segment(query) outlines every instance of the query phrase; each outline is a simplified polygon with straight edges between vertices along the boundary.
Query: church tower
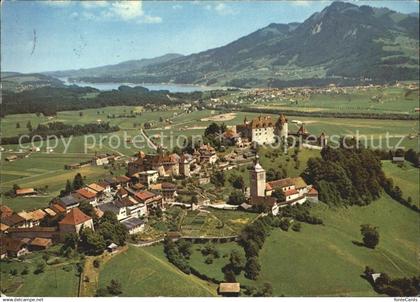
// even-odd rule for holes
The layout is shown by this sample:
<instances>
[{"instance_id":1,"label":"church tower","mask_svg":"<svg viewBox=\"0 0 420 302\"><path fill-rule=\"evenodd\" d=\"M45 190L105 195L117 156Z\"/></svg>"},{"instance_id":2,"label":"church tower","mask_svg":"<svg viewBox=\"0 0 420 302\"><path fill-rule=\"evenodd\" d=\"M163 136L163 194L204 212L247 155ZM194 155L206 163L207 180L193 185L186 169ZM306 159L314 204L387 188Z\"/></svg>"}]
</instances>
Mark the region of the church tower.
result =
<instances>
[{"instance_id":1,"label":"church tower","mask_svg":"<svg viewBox=\"0 0 420 302\"><path fill-rule=\"evenodd\" d=\"M250 194L251 198L254 197L264 197L265 195L266 183L266 175L265 171L262 167L259 162L259 157L257 154L256 158L255 163L253 167L250 171Z\"/></svg>"}]
</instances>

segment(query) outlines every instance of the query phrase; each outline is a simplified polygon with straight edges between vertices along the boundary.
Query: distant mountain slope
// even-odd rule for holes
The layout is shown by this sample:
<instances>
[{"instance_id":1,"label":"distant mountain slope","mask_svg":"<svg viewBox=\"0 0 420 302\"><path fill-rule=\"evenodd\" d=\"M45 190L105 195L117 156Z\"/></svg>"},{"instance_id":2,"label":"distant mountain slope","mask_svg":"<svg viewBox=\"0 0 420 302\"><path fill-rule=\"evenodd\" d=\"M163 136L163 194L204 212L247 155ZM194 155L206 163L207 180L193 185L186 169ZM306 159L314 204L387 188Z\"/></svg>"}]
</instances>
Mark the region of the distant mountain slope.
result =
<instances>
[{"instance_id":1,"label":"distant mountain slope","mask_svg":"<svg viewBox=\"0 0 420 302\"><path fill-rule=\"evenodd\" d=\"M399 80L413 80L419 78L419 17L395 12L385 8L374 8L367 6L359 6L342 2L334 2L320 12L314 14L302 23L280 24L272 24L224 46L195 54L131 68L129 72L108 72L105 68L101 77L81 76L74 73L70 75L86 81L104 81L153 82L191 83L213 85L240 86L240 87L255 86L313 85L333 83L388 82Z\"/></svg>"},{"instance_id":2,"label":"distant mountain slope","mask_svg":"<svg viewBox=\"0 0 420 302\"><path fill-rule=\"evenodd\" d=\"M155 58L125 61L117 64L85 69L73 70L62 71L46 72L45 74L51 75L57 77L86 77L119 76L125 76L129 73L134 73L139 70L147 66L154 64L158 64L166 62L170 60L178 58L184 56L180 54L170 53Z\"/></svg>"},{"instance_id":3,"label":"distant mountain slope","mask_svg":"<svg viewBox=\"0 0 420 302\"><path fill-rule=\"evenodd\" d=\"M25 74L14 72L1 72L1 78L2 88L4 91L19 92L47 86L54 87L59 87L63 86L63 82L53 77L38 73Z\"/></svg>"}]
</instances>

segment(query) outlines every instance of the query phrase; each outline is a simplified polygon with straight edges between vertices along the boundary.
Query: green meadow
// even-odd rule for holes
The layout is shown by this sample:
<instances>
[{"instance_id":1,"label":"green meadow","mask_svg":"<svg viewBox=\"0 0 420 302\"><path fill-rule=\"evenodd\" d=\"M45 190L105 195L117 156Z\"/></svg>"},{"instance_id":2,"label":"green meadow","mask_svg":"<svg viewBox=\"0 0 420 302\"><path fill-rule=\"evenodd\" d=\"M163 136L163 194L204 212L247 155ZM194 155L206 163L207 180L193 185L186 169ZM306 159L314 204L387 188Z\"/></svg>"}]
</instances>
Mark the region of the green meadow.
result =
<instances>
[{"instance_id":1,"label":"green meadow","mask_svg":"<svg viewBox=\"0 0 420 302\"><path fill-rule=\"evenodd\" d=\"M186 275L167 261L163 251L163 245L159 245L145 248L131 247L125 252L114 257L101 268L99 279L99 287L106 287L112 279L118 280L122 285L122 292L121 296L132 296L149 297L153 296L190 297L216 296L217 294L215 285L206 282L192 275Z\"/></svg>"},{"instance_id":2,"label":"green meadow","mask_svg":"<svg viewBox=\"0 0 420 302\"><path fill-rule=\"evenodd\" d=\"M401 167L396 164L394 164L390 161L382 161L382 167L387 177L391 177L396 185L400 187L403 193L403 198L408 199L406 198L411 197L414 204L420 205L420 194L419 189L420 175L420 171L418 168L414 167L408 162L406 161L404 165Z\"/></svg>"},{"instance_id":3,"label":"green meadow","mask_svg":"<svg viewBox=\"0 0 420 302\"><path fill-rule=\"evenodd\" d=\"M419 217L417 213L399 204L385 194L382 198L365 207L335 208L330 208L324 204L314 206L312 213L324 220L324 226L316 225L302 224L301 232L273 230L260 251L259 259L262 268L260 278L256 281L252 281L244 277L242 273L237 279L240 283L257 286L269 281L272 285L274 296L373 296L377 295L368 282L362 276L365 266L369 266L380 272L385 272L393 277L408 277L420 274L418 263L418 233ZM232 249L242 250L240 246L234 243L216 244L216 247L222 256L209 265L204 262L206 257L202 256L200 249L203 245L194 245L190 263L195 268L206 275L219 279L224 279L221 269L229 260L228 255ZM360 225L367 223L379 227L380 243L374 250L358 245L361 240Z\"/></svg>"}]
</instances>

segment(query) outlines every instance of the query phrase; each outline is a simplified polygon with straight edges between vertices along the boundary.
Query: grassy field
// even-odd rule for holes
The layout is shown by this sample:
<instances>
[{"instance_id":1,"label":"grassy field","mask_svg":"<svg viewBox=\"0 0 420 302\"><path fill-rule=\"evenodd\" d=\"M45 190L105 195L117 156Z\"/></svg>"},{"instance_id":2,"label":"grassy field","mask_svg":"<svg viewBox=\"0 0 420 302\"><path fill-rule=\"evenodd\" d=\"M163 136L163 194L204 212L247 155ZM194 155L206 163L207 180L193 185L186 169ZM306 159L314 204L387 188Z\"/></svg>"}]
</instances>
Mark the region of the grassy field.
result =
<instances>
[{"instance_id":1,"label":"grassy field","mask_svg":"<svg viewBox=\"0 0 420 302\"><path fill-rule=\"evenodd\" d=\"M59 258L61 263L46 265L44 273L34 274L37 263L46 261L42 259L43 253L37 252L27 256L23 262L16 261L6 262L2 260L0 264L1 270L1 290L5 295L10 296L43 297L43 296L54 297L77 297L79 279L76 268L76 260L71 260ZM29 272L25 275L20 274L26 266ZM10 271L15 269L17 270L17 275L14 276L10 274Z\"/></svg>"},{"instance_id":2,"label":"grassy field","mask_svg":"<svg viewBox=\"0 0 420 302\"><path fill-rule=\"evenodd\" d=\"M373 290L368 282L361 277L366 265L373 267L376 271L385 272L394 277L412 276L419 274L420 270L418 266L418 234L419 216L413 211L402 206L385 195L381 199L366 207L357 207L333 209L321 204L314 207L313 213L323 219L325 226L303 224L301 232L285 231L276 228L267 239L259 257L262 266L261 277L256 281L247 280L243 275L238 276L238 281L244 284L255 285L260 285L265 282L271 282L275 296L372 296L377 295ZM224 277L220 269L228 262L228 258L218 258L210 265L204 263L205 258L199 250L200 245L194 245L194 251L190 262L193 267L208 275L219 279ZM377 248L373 250L352 243L361 241L360 224L369 223L379 227L380 242ZM241 249L234 243L216 245L222 255L228 253L233 249Z\"/></svg>"},{"instance_id":3,"label":"grassy field","mask_svg":"<svg viewBox=\"0 0 420 302\"><path fill-rule=\"evenodd\" d=\"M105 264L101 270L99 278L99 282L100 286L104 287L109 284L111 279L116 279L120 281L122 285L122 296L152 297L153 296L176 296L180 297L187 296L191 297L198 296L216 296L216 287L199 279L194 276L184 274L166 260L162 245L158 245L153 247L143 248L130 247L128 251L115 257Z\"/></svg>"},{"instance_id":4,"label":"grassy field","mask_svg":"<svg viewBox=\"0 0 420 302\"><path fill-rule=\"evenodd\" d=\"M67 180L72 181L75 175L80 172L85 178L86 183L96 181L109 175L110 171L98 166L90 166L75 170L64 170L64 165L70 163L79 161L92 157L81 154L77 155L73 154L58 154L34 153L29 158L25 158L12 162L1 161L0 181L1 179L0 189L2 193L6 192L12 188L13 184L17 184L23 188L28 187L44 189L46 192L36 197L27 197L9 198L2 195L2 203L9 206L16 211L24 209L32 209L47 206L49 201L59 193L65 186ZM124 174L125 170L113 170L113 173L120 174Z\"/></svg>"},{"instance_id":5,"label":"grassy field","mask_svg":"<svg viewBox=\"0 0 420 302\"><path fill-rule=\"evenodd\" d=\"M406 198L411 197L414 204L420 205L420 198L419 185L420 170L412 166L409 162L405 162L404 166L400 167L396 164L394 164L390 161L382 161L382 167L387 177L391 177L396 185L400 187L403 193L403 198L408 199Z\"/></svg>"}]
</instances>

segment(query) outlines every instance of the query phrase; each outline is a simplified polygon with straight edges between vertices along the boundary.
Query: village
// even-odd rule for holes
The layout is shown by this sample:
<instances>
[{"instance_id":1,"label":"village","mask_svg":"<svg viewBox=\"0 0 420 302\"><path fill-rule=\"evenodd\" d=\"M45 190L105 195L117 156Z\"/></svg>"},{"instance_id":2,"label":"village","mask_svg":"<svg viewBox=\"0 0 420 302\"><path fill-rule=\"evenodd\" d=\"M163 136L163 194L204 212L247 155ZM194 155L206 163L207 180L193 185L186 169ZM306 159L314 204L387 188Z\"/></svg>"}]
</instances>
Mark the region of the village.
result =
<instances>
[{"instance_id":1,"label":"village","mask_svg":"<svg viewBox=\"0 0 420 302\"><path fill-rule=\"evenodd\" d=\"M209 144L202 144L196 148L192 154L186 153L179 155L160 148L153 154L146 154L140 150L129 162L126 175L108 177L89 184L52 199L49 207L30 211L15 212L3 204L1 210L1 237L2 243L1 258L12 257L19 257L33 250L45 249L56 243L63 242L69 233L78 233L84 228L94 229L93 219L78 208L81 204L88 203L94 208L96 218L101 218L105 212L113 213L121 224L125 226L130 236L145 231L149 214L157 210L162 211L174 206L195 210L211 207L228 211L237 210L246 211L260 209L266 209L275 216L280 208L287 205L302 204L308 201L317 202L319 193L300 177L266 181L266 172L259 163L259 157L256 153L256 145L273 144L276 139L284 140L288 137L287 118L281 114L275 123L270 117L261 116L237 126L236 129L227 129L223 135L224 139L235 145L235 151L220 158L214 147ZM193 179L198 184L209 183L212 175L218 171L230 170L244 164L249 165L250 184L242 189L247 200L238 206L225 203L216 203L202 191L190 200L182 200L178 191L183 191L182 180ZM67 169L77 169L84 165L104 165L119 159L117 155L104 154L95 156L92 162L69 164L64 167ZM32 188L19 188L15 190L16 196L30 196L38 193ZM43 226L43 221L60 217L57 227ZM302 128L295 135L304 134Z\"/></svg>"}]
</instances>

